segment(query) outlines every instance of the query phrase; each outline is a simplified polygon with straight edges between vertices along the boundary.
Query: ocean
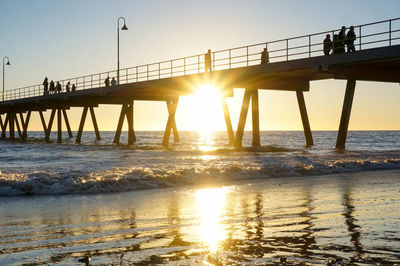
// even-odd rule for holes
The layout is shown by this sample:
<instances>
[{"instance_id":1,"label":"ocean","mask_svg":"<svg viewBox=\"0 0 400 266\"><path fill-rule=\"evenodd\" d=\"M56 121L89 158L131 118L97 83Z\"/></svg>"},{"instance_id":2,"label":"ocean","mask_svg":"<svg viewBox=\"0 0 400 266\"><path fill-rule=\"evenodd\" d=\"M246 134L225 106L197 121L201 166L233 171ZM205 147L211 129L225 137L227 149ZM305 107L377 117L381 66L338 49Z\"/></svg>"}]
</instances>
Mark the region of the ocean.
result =
<instances>
[{"instance_id":1,"label":"ocean","mask_svg":"<svg viewBox=\"0 0 400 266\"><path fill-rule=\"evenodd\" d=\"M50 143L43 142L43 132L29 132L28 141L0 141L0 265L36 265L41 264L82 265L142 265L155 264L234 265L238 264L259 265L284 263L291 264L392 264L400 262L400 131L349 131L345 151L335 151L336 131L313 131L315 146L307 149L302 131L262 131L261 136L262 147L237 149L228 146L226 132L180 132L181 142L166 149L160 146L164 132L136 132L137 142L133 145L112 145L114 132L101 132L102 141L95 141L94 132L83 132L82 144L77 144L64 133L65 141L56 143L54 131ZM251 147L251 132L245 132L243 146ZM127 134L123 132L121 143L127 143Z\"/></svg>"}]
</instances>

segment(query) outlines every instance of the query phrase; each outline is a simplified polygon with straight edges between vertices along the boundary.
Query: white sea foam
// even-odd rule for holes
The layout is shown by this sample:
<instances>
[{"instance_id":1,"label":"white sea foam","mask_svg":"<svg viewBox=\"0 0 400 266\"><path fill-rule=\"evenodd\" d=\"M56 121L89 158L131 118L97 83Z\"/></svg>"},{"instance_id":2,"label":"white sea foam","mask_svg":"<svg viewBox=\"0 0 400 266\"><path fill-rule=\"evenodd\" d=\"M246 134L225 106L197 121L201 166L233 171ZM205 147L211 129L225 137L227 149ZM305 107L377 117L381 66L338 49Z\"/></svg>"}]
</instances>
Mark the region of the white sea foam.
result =
<instances>
[{"instance_id":1,"label":"white sea foam","mask_svg":"<svg viewBox=\"0 0 400 266\"><path fill-rule=\"evenodd\" d=\"M226 137L224 133L216 133L213 143L208 143L206 151L202 147L203 140L193 133L182 133L182 144L174 145L168 150L154 144L162 138L162 132L138 132L139 142L133 146L116 146L93 143L87 140L83 145L46 143L34 140L27 143L11 142L0 142L0 149L4 151L0 156L0 196L78 194L101 193L167 187L191 184L217 182L229 182L237 180L276 178L277 177L316 175L382 169L400 169L400 148L393 145L395 139L400 138L400 132L379 132L363 133L356 144L350 142L348 152L337 152L332 149L330 142L334 143L335 135L331 132L318 132L319 136L324 142L315 146L311 149L304 148L302 132L262 132L262 142L283 144L265 146L255 149L244 149L239 151L225 145ZM111 141L112 135L103 133L104 142ZM252 139L245 135L245 145ZM147 143L140 142L140 139L146 139ZM285 141L289 137L291 142ZM375 143L370 142L373 138Z\"/></svg>"}]
</instances>

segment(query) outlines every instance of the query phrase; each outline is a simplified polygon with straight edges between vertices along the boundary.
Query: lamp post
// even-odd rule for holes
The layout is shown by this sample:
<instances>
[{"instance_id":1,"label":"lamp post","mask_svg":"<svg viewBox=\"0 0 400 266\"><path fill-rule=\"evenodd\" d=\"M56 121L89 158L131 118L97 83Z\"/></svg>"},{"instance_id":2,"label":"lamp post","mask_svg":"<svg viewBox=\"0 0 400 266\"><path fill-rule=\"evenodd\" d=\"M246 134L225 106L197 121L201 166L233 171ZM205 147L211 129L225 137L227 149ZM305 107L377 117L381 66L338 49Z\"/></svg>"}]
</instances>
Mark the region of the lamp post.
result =
<instances>
[{"instance_id":1,"label":"lamp post","mask_svg":"<svg viewBox=\"0 0 400 266\"><path fill-rule=\"evenodd\" d=\"M124 24L121 30L128 30L128 28L126 26L125 18L123 17L119 17L117 21L117 83L118 85L120 81L119 74L120 65L119 60L119 36L120 24L120 20L123 19Z\"/></svg>"},{"instance_id":2,"label":"lamp post","mask_svg":"<svg viewBox=\"0 0 400 266\"><path fill-rule=\"evenodd\" d=\"M5 85L5 65L9 65L10 65L9 58L6 56L4 56L3 59L3 86L2 97L2 101L4 101ZM7 63L5 64L5 59L7 59Z\"/></svg>"}]
</instances>

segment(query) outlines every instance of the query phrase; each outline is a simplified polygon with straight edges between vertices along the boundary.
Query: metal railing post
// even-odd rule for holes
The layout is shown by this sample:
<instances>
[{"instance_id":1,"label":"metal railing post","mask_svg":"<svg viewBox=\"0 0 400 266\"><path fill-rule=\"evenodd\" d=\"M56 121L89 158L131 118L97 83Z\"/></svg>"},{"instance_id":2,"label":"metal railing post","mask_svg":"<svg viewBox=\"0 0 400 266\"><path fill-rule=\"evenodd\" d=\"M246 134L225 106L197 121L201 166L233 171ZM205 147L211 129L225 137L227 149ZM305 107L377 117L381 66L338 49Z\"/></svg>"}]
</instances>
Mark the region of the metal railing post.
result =
<instances>
[{"instance_id":1,"label":"metal railing post","mask_svg":"<svg viewBox=\"0 0 400 266\"><path fill-rule=\"evenodd\" d=\"M288 55L289 57L288 50L288 39L286 39L286 59L288 62Z\"/></svg>"},{"instance_id":2,"label":"metal railing post","mask_svg":"<svg viewBox=\"0 0 400 266\"><path fill-rule=\"evenodd\" d=\"M200 73L200 55L198 55L198 73Z\"/></svg>"},{"instance_id":3,"label":"metal railing post","mask_svg":"<svg viewBox=\"0 0 400 266\"><path fill-rule=\"evenodd\" d=\"M231 49L229 49L229 68L231 68Z\"/></svg>"},{"instance_id":4,"label":"metal railing post","mask_svg":"<svg viewBox=\"0 0 400 266\"><path fill-rule=\"evenodd\" d=\"M309 57L311 57L311 35L307 36L310 38L308 38L309 40Z\"/></svg>"},{"instance_id":5,"label":"metal railing post","mask_svg":"<svg viewBox=\"0 0 400 266\"><path fill-rule=\"evenodd\" d=\"M248 46L246 46L246 59L247 67L249 64L249 60L248 62L249 55L248 50Z\"/></svg>"},{"instance_id":6,"label":"metal railing post","mask_svg":"<svg viewBox=\"0 0 400 266\"><path fill-rule=\"evenodd\" d=\"M138 67L136 67L136 82L138 82Z\"/></svg>"},{"instance_id":7,"label":"metal railing post","mask_svg":"<svg viewBox=\"0 0 400 266\"><path fill-rule=\"evenodd\" d=\"M186 75L186 57L184 57L184 75Z\"/></svg>"},{"instance_id":8,"label":"metal railing post","mask_svg":"<svg viewBox=\"0 0 400 266\"><path fill-rule=\"evenodd\" d=\"M392 20L389 20L389 46L391 46L392 38L392 22L391 24Z\"/></svg>"},{"instance_id":9,"label":"metal railing post","mask_svg":"<svg viewBox=\"0 0 400 266\"><path fill-rule=\"evenodd\" d=\"M99 80L98 78L99 84L98 86L101 87L101 74L99 74Z\"/></svg>"},{"instance_id":10,"label":"metal railing post","mask_svg":"<svg viewBox=\"0 0 400 266\"><path fill-rule=\"evenodd\" d=\"M213 67L212 71L215 71L215 52L213 52Z\"/></svg>"},{"instance_id":11,"label":"metal railing post","mask_svg":"<svg viewBox=\"0 0 400 266\"><path fill-rule=\"evenodd\" d=\"M362 26L359 26L359 50L361 50L362 44L362 36L361 33L362 35L361 28Z\"/></svg>"},{"instance_id":12,"label":"metal railing post","mask_svg":"<svg viewBox=\"0 0 400 266\"><path fill-rule=\"evenodd\" d=\"M83 77L83 89L85 89L85 77Z\"/></svg>"},{"instance_id":13,"label":"metal railing post","mask_svg":"<svg viewBox=\"0 0 400 266\"><path fill-rule=\"evenodd\" d=\"M160 80L160 63L158 63L158 77Z\"/></svg>"},{"instance_id":14,"label":"metal railing post","mask_svg":"<svg viewBox=\"0 0 400 266\"><path fill-rule=\"evenodd\" d=\"M91 75L91 88L93 88L93 75Z\"/></svg>"},{"instance_id":15,"label":"metal railing post","mask_svg":"<svg viewBox=\"0 0 400 266\"><path fill-rule=\"evenodd\" d=\"M146 70L147 74L147 80L149 80L149 65L147 65L147 72Z\"/></svg>"},{"instance_id":16,"label":"metal railing post","mask_svg":"<svg viewBox=\"0 0 400 266\"><path fill-rule=\"evenodd\" d=\"M125 72L126 76L126 85L128 82L128 68L126 68L126 74Z\"/></svg>"},{"instance_id":17,"label":"metal railing post","mask_svg":"<svg viewBox=\"0 0 400 266\"><path fill-rule=\"evenodd\" d=\"M170 74L172 78L173 76L173 60L171 60L170 63Z\"/></svg>"}]
</instances>

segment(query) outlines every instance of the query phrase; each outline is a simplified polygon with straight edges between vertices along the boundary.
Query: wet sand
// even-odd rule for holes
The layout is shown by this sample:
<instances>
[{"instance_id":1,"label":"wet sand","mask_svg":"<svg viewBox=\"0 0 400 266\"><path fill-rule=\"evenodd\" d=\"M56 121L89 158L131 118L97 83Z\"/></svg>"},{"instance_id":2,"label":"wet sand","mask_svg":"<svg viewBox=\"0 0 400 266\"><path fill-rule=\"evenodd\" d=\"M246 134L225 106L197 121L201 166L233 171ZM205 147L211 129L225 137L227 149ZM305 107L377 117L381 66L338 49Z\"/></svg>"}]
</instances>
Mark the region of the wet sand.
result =
<instances>
[{"instance_id":1,"label":"wet sand","mask_svg":"<svg viewBox=\"0 0 400 266\"><path fill-rule=\"evenodd\" d=\"M189 264L277 264L283 260L290 264L335 264L344 263L391 264L400 262L400 170L386 170L335 175L283 178L272 178L267 180L247 181L229 184L210 184L206 180L204 186L188 186L118 193L87 195L0 197L0 264L80 264L84 265L84 258L90 258L91 265L128 264L170 264L174 265Z\"/></svg>"}]
</instances>

